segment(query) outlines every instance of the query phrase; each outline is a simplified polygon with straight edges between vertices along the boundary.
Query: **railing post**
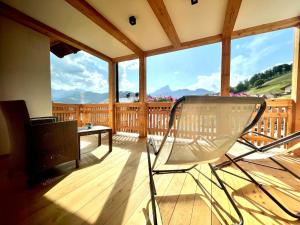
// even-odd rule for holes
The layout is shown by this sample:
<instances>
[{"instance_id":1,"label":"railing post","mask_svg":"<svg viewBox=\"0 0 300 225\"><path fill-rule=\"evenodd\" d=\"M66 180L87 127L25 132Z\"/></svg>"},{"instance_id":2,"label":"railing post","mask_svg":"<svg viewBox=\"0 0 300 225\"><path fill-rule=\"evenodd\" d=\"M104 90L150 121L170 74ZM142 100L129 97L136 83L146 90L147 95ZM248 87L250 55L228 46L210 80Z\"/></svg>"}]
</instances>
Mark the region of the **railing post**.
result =
<instances>
[{"instance_id":1,"label":"railing post","mask_svg":"<svg viewBox=\"0 0 300 225\"><path fill-rule=\"evenodd\" d=\"M109 125L112 129L113 134L114 133L116 132L115 125L115 102L116 84L116 80L114 62L110 62L108 63L109 65L109 105L108 109L109 117Z\"/></svg>"},{"instance_id":2,"label":"railing post","mask_svg":"<svg viewBox=\"0 0 300 225\"><path fill-rule=\"evenodd\" d=\"M88 113L86 109L85 105L81 104L81 108L82 118L82 124L80 125L84 126L89 122L88 119Z\"/></svg>"},{"instance_id":3,"label":"railing post","mask_svg":"<svg viewBox=\"0 0 300 225\"><path fill-rule=\"evenodd\" d=\"M75 118L77 121L77 126L80 127L82 126L81 121L80 114L81 114L80 110L81 112L81 108L79 104L76 104L76 109L75 107L76 113L75 111L76 115L76 118Z\"/></svg>"},{"instance_id":4,"label":"railing post","mask_svg":"<svg viewBox=\"0 0 300 225\"><path fill-rule=\"evenodd\" d=\"M139 115L139 125L140 129L139 133L139 137L147 137L147 133L148 117L148 104L144 102L140 102L142 103L138 103L140 104Z\"/></svg>"}]
</instances>

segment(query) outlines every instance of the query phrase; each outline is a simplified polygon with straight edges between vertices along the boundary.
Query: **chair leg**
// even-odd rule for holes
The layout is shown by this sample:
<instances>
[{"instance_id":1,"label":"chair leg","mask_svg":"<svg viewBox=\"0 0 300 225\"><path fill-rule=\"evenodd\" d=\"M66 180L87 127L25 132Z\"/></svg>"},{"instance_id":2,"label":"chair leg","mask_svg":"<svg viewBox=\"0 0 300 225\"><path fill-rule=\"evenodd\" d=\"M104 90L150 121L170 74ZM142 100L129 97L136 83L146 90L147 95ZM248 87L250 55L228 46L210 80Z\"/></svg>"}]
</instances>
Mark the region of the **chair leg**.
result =
<instances>
[{"instance_id":1,"label":"chair leg","mask_svg":"<svg viewBox=\"0 0 300 225\"><path fill-rule=\"evenodd\" d=\"M151 165L151 161L150 154L148 146L147 147L147 157L148 163L149 181L149 185L150 189L151 199L153 218L153 224L156 225L158 224L157 219L156 209L155 200L156 190L154 182L152 169Z\"/></svg>"},{"instance_id":2,"label":"chair leg","mask_svg":"<svg viewBox=\"0 0 300 225\"><path fill-rule=\"evenodd\" d=\"M222 189L226 195L230 202L237 214L239 218L240 222L239 221L238 225L243 225L244 223L244 221L241 213L235 203L231 196L228 192L223 182L219 177L214 167L210 163L209 165L212 172L216 178Z\"/></svg>"},{"instance_id":3,"label":"chair leg","mask_svg":"<svg viewBox=\"0 0 300 225\"><path fill-rule=\"evenodd\" d=\"M286 213L292 217L300 219L300 212L294 213L289 210L280 202L268 191L264 188L262 184L258 183L252 176L239 165L238 165L236 161L235 161L226 154L225 154L228 159L244 174L261 190L278 206Z\"/></svg>"}]
</instances>

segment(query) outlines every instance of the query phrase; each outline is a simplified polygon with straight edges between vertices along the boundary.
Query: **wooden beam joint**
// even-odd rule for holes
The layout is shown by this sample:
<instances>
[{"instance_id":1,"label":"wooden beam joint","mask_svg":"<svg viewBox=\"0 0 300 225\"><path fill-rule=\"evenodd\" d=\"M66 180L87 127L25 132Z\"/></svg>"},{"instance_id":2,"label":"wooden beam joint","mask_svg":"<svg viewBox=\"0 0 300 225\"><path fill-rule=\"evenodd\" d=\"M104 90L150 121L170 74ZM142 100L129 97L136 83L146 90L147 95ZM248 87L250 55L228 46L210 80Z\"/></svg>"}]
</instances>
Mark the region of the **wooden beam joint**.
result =
<instances>
[{"instance_id":1,"label":"wooden beam joint","mask_svg":"<svg viewBox=\"0 0 300 225\"><path fill-rule=\"evenodd\" d=\"M148 0L148 2L153 11L161 25L167 35L173 46L174 47L180 47L181 45L180 40L168 12L164 3L163 0Z\"/></svg>"},{"instance_id":2,"label":"wooden beam joint","mask_svg":"<svg viewBox=\"0 0 300 225\"><path fill-rule=\"evenodd\" d=\"M143 50L141 49L126 36L115 26L101 14L87 2L84 0L64 0L67 2L76 9L95 23L100 27L111 35L130 49L136 54L139 56L143 56L144 54Z\"/></svg>"},{"instance_id":3,"label":"wooden beam joint","mask_svg":"<svg viewBox=\"0 0 300 225\"><path fill-rule=\"evenodd\" d=\"M241 4L242 0L229 0L227 4L227 7L224 21L223 30L223 34L222 32L223 38L226 38L231 37L234 27L238 14Z\"/></svg>"}]
</instances>

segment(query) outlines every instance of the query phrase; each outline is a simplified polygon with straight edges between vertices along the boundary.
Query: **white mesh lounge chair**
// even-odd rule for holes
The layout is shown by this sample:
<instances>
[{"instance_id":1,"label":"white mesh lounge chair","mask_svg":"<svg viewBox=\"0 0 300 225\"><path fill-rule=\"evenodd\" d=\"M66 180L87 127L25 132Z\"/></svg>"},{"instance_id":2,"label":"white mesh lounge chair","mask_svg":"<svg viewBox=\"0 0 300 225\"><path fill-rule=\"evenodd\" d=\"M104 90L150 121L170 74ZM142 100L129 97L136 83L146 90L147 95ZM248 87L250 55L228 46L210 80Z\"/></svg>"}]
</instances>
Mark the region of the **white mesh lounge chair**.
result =
<instances>
[{"instance_id":1,"label":"white mesh lounge chair","mask_svg":"<svg viewBox=\"0 0 300 225\"><path fill-rule=\"evenodd\" d=\"M261 116L265 108L265 102L263 98L246 97L228 97L206 96L185 96L176 101L171 111L170 116L168 129L159 147L155 147L154 139L150 138L147 145L148 161L150 185L152 207L153 213L153 223L157 225L157 215L155 203L155 199L156 191L153 176L156 175L170 173L182 173L187 172L199 164L208 163L214 175L236 212L240 220L239 224L243 224L243 219L241 214L217 173L214 166L210 163L216 161L228 151L241 135L256 123ZM161 169L161 164L166 165L183 165L187 168L181 169ZM150 153L152 151L155 155L154 163L151 163ZM256 111L256 105L260 105L260 109ZM253 120L252 114L257 113ZM174 134L172 138L170 134ZM176 126L176 131L173 127Z\"/></svg>"}]
</instances>

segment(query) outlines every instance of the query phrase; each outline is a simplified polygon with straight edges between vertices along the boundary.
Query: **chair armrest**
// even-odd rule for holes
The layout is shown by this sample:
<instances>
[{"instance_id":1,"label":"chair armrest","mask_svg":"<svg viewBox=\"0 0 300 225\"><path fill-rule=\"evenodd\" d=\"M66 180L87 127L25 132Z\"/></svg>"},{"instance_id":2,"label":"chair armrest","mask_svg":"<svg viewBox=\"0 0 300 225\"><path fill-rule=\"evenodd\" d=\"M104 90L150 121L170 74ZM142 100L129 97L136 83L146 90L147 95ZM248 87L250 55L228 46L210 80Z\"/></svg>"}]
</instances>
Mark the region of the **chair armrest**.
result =
<instances>
[{"instance_id":1,"label":"chair armrest","mask_svg":"<svg viewBox=\"0 0 300 225\"><path fill-rule=\"evenodd\" d=\"M54 116L46 116L44 117L36 117L30 118L30 124L32 125L41 124L50 123L57 122L58 120L58 118Z\"/></svg>"}]
</instances>

